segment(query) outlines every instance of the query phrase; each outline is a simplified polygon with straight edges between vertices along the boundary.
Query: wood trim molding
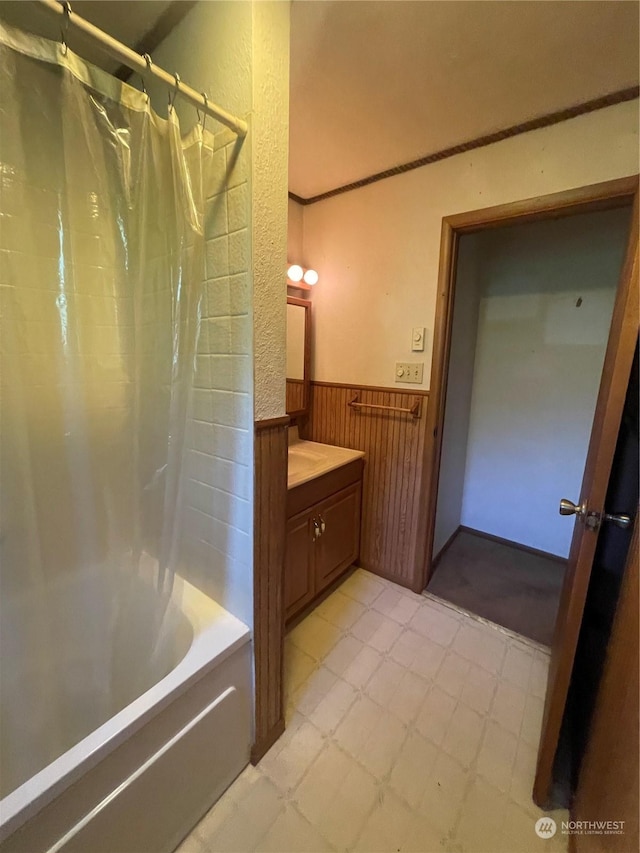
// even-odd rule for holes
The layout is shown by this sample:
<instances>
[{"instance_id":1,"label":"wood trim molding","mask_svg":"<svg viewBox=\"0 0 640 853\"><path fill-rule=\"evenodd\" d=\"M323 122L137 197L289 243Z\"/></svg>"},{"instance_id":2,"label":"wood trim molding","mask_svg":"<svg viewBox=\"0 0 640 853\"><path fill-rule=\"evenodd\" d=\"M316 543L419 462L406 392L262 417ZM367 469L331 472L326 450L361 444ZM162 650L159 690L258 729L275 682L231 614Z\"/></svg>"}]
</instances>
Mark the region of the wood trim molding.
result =
<instances>
[{"instance_id":1,"label":"wood trim molding","mask_svg":"<svg viewBox=\"0 0 640 853\"><path fill-rule=\"evenodd\" d=\"M638 190L638 175L619 179L516 202L445 217L442 222L432 364L430 382L430 398L427 413L426 443L423 463L420 524L416 549L420 564L415 566L415 592L425 588L433 569L432 554L444 417L444 406L448 374L459 239L462 234L494 227L500 224L513 224L633 204Z\"/></svg>"},{"instance_id":2,"label":"wood trim molding","mask_svg":"<svg viewBox=\"0 0 640 853\"><path fill-rule=\"evenodd\" d=\"M279 426L288 426L290 422L290 416L288 415L281 416L255 421L255 430L258 431Z\"/></svg>"},{"instance_id":3,"label":"wood trim molding","mask_svg":"<svg viewBox=\"0 0 640 853\"><path fill-rule=\"evenodd\" d=\"M345 383L311 380L311 386L334 388L347 388L356 391L360 390L365 391L402 394L413 396L418 396L427 397L429 394L429 390L421 389L414 390L406 387L375 386L353 383Z\"/></svg>"},{"instance_id":4,"label":"wood trim molding","mask_svg":"<svg viewBox=\"0 0 640 853\"><path fill-rule=\"evenodd\" d=\"M531 131L551 126L573 118L611 106L638 98L640 94L640 87L633 86L560 110L521 123L490 134L479 137L391 168L314 196L305 198L290 192L288 197L302 206L313 204L341 194L355 190L385 179L464 153Z\"/></svg>"},{"instance_id":5,"label":"wood trim molding","mask_svg":"<svg viewBox=\"0 0 640 853\"><path fill-rule=\"evenodd\" d=\"M255 673L255 736L251 756L252 763L257 763L284 730L283 668L284 628L283 583L286 525L287 477L287 427L290 420L288 416L256 422L254 450L255 471L254 494L254 651Z\"/></svg>"}]
</instances>

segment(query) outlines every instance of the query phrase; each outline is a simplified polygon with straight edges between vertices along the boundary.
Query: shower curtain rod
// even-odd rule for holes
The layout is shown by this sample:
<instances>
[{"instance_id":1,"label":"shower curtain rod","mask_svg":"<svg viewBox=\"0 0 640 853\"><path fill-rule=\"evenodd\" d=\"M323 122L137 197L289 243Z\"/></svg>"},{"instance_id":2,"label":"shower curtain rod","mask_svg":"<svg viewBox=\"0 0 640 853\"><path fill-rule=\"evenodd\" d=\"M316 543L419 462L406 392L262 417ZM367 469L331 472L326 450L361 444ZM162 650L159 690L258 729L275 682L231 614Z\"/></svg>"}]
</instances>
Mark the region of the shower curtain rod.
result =
<instances>
[{"instance_id":1,"label":"shower curtain rod","mask_svg":"<svg viewBox=\"0 0 640 853\"><path fill-rule=\"evenodd\" d=\"M222 108L210 102L207 97L181 82L178 75L170 74L130 48L103 31L71 10L70 4L66 4L57 0L37 0L40 6L61 17L65 16L70 24L98 43L105 52L134 71L140 73L143 78L150 74L174 89L200 110L216 119L242 138L246 136L248 126L245 121L229 113Z\"/></svg>"}]
</instances>

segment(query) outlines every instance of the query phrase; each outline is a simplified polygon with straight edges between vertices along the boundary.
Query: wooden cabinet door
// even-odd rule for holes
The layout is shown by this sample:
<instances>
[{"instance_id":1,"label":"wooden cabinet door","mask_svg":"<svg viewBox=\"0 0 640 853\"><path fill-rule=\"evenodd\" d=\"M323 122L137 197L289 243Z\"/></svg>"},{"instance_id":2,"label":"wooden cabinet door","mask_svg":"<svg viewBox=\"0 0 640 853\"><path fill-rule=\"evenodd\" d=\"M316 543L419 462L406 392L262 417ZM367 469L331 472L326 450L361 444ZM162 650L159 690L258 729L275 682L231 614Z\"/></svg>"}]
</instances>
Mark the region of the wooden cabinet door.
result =
<instances>
[{"instance_id":1,"label":"wooden cabinet door","mask_svg":"<svg viewBox=\"0 0 640 853\"><path fill-rule=\"evenodd\" d=\"M317 591L324 588L357 559L359 552L360 526L361 484L356 483L339 492L318 505L315 515L321 524L322 534L315 544L315 583Z\"/></svg>"},{"instance_id":2,"label":"wooden cabinet door","mask_svg":"<svg viewBox=\"0 0 640 853\"><path fill-rule=\"evenodd\" d=\"M310 510L288 519L287 528L284 580L284 597L285 621L313 598L315 591L313 565L313 514Z\"/></svg>"}]
</instances>

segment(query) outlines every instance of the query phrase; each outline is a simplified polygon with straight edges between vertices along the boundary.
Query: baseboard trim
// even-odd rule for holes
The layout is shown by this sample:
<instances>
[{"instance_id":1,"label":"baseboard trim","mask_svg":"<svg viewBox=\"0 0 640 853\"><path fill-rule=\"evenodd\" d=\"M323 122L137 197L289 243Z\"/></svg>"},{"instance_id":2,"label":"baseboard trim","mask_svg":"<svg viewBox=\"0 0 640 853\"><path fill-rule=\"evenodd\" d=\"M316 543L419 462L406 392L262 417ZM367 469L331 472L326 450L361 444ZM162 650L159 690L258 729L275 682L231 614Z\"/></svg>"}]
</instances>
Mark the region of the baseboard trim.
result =
<instances>
[{"instance_id":1,"label":"baseboard trim","mask_svg":"<svg viewBox=\"0 0 640 853\"><path fill-rule=\"evenodd\" d=\"M435 557L432 558L432 569L435 569L442 557L452 544L455 539L462 528L459 524L451 535L447 540Z\"/></svg>"},{"instance_id":2,"label":"baseboard trim","mask_svg":"<svg viewBox=\"0 0 640 853\"><path fill-rule=\"evenodd\" d=\"M510 540L500 537L462 525L461 524L456 532L464 532L501 544L514 548L518 550L558 562L566 565L568 561L566 558Z\"/></svg>"},{"instance_id":3,"label":"baseboard trim","mask_svg":"<svg viewBox=\"0 0 640 853\"><path fill-rule=\"evenodd\" d=\"M266 736L252 745L250 756L251 764L255 766L274 744L285 731L285 720L283 716L272 728Z\"/></svg>"}]
</instances>

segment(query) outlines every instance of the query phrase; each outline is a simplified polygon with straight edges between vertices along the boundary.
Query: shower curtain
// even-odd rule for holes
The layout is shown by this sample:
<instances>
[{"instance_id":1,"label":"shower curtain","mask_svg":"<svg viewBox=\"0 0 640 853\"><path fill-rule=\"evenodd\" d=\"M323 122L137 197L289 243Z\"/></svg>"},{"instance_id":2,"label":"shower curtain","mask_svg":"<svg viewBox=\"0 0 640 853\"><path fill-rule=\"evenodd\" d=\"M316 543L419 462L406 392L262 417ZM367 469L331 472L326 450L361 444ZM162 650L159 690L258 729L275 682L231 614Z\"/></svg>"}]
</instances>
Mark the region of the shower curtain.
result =
<instances>
[{"instance_id":1,"label":"shower curtain","mask_svg":"<svg viewBox=\"0 0 640 853\"><path fill-rule=\"evenodd\" d=\"M86 630L77 642L92 645L97 620L109 619L115 646L125 648L135 617L127 579L153 564L154 585L166 594L178 559L182 458L199 323L204 257L203 210L211 174L214 138L198 124L184 139L174 110L166 121L154 113L146 95L90 65L60 45L0 24L0 427L1 647L5 666L0 691L18 714L21 701L46 701L66 689L57 682L74 674L53 672L56 637L46 603L52 590L86 575L81 600L73 603ZM14 661L36 658L39 673L39 695L27 695Z\"/></svg>"}]
</instances>

